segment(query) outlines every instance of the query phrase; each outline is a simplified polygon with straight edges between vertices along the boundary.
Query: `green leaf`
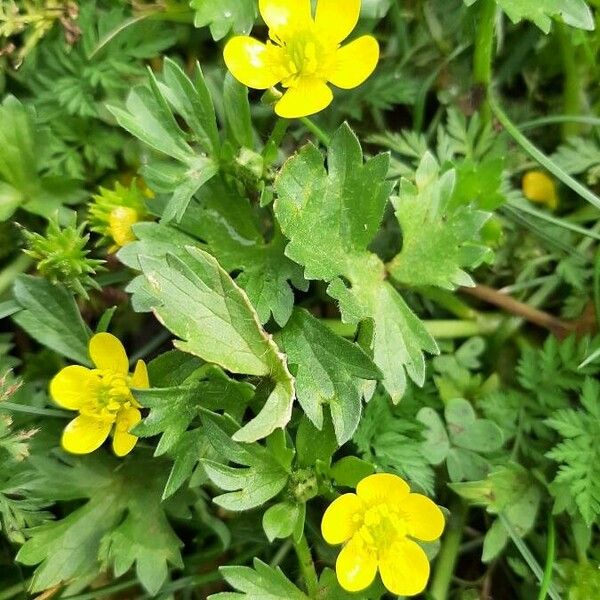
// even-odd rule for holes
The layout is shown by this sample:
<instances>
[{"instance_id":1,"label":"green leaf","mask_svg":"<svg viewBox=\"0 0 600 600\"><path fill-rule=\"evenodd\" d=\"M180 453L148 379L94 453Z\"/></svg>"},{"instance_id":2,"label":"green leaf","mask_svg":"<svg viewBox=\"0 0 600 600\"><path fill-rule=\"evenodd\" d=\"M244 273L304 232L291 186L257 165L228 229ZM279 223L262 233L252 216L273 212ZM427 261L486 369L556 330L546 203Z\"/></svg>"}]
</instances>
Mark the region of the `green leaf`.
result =
<instances>
[{"instance_id":1,"label":"green leaf","mask_svg":"<svg viewBox=\"0 0 600 600\"><path fill-rule=\"evenodd\" d=\"M278 227L274 228L272 238L267 242L261 233L259 220L249 201L225 183L222 178L216 177L199 192L197 202L190 206L185 216L188 231L208 244L211 252L228 272L239 272L236 281L246 292L257 312L262 323L266 323L272 316L280 326L284 326L293 311L294 299L292 285L305 292L309 284L303 279L301 267L284 255L285 241Z\"/></svg>"},{"instance_id":2,"label":"green leaf","mask_svg":"<svg viewBox=\"0 0 600 600\"><path fill-rule=\"evenodd\" d=\"M8 220L19 207L49 219L65 204L72 204L83 200L87 195L80 187L80 182L62 177L41 177L40 170L45 166L40 159L49 146L46 135L36 126L35 113L12 96L7 96L0 106L0 222Z\"/></svg>"},{"instance_id":3,"label":"green leaf","mask_svg":"<svg viewBox=\"0 0 600 600\"><path fill-rule=\"evenodd\" d=\"M455 399L447 402L445 413L446 421L451 442L454 446L479 452L493 452L501 448L504 440L501 429L490 420L477 418L471 403L463 399Z\"/></svg>"},{"instance_id":4,"label":"green leaf","mask_svg":"<svg viewBox=\"0 0 600 600\"><path fill-rule=\"evenodd\" d=\"M121 127L155 150L176 160L178 164L165 165L151 162L143 170L143 174L154 188L163 193L171 192L172 196L163 213L163 219L167 222L174 219L181 220L189 203L196 192L219 171L218 159L219 143L214 107L200 68L196 66L195 83L172 61L166 61L163 73L165 83L159 83L153 73L149 71L148 85L135 88L129 95L126 102L126 110L112 106L108 107ZM178 124L176 114L185 119L195 138L191 141ZM201 147L197 150L189 144L194 141ZM214 156L205 156L207 151Z\"/></svg>"},{"instance_id":5,"label":"green leaf","mask_svg":"<svg viewBox=\"0 0 600 600\"><path fill-rule=\"evenodd\" d=\"M135 434L143 438L161 434L154 456L169 454L175 460L163 493L163 499L172 496L192 475L201 458L207 455L210 446L203 429L198 423L195 428L189 429L203 410L224 410L235 418L241 418L254 391L251 385L230 379L217 367L202 364L197 358L178 351L173 351L160 356L149 364L149 377L153 387L147 390L136 390L135 395L142 406L150 408L150 413L135 429ZM161 384L175 386L162 388Z\"/></svg>"},{"instance_id":6,"label":"green leaf","mask_svg":"<svg viewBox=\"0 0 600 600\"><path fill-rule=\"evenodd\" d=\"M225 566L220 568L220 572L228 583L240 592L224 592L215 594L209 597L210 600L309 600L307 596L290 581L278 567L272 568L256 557L253 562L254 568L243 566Z\"/></svg>"},{"instance_id":7,"label":"green leaf","mask_svg":"<svg viewBox=\"0 0 600 600\"><path fill-rule=\"evenodd\" d=\"M431 464L436 465L445 460L451 481L456 482L463 480L476 480L486 476L490 467L489 461L481 455L491 453L500 449L504 442L504 435L499 426L491 420L478 418L472 406L467 400L456 398L447 403L445 411L446 427L436 411L429 407L424 407L417 413L417 419L426 426L425 439L422 445L423 454Z\"/></svg>"},{"instance_id":8,"label":"green leaf","mask_svg":"<svg viewBox=\"0 0 600 600\"><path fill-rule=\"evenodd\" d=\"M195 10L194 25L198 27L210 26L211 36L217 41L223 38L232 30L237 34L248 34L251 30L256 17L256 0L221 0L216 3L212 0L190 0L190 7Z\"/></svg>"},{"instance_id":9,"label":"green leaf","mask_svg":"<svg viewBox=\"0 0 600 600\"><path fill-rule=\"evenodd\" d=\"M546 34L550 32L552 19L559 19L574 27L590 31L595 30L594 18L591 10L584 0L545 0L541 2L534 0L496 0L498 4L515 24L524 19L532 21ZM467 6L473 5L476 0L464 0Z\"/></svg>"},{"instance_id":10,"label":"green leaf","mask_svg":"<svg viewBox=\"0 0 600 600\"><path fill-rule=\"evenodd\" d=\"M378 230L392 186L385 178L388 170L389 156L381 154L363 163L362 150L356 137L347 125L342 125L333 137L328 152L328 171L324 168L321 153L314 145L308 144L285 163L274 185L278 196L275 202L275 212L283 233L290 240L285 255L305 267L306 279L321 279L330 282L328 293L339 302L344 322L356 323L366 319L374 320L373 353L375 362L384 375L384 385L396 402L402 396L405 386L405 371L420 384L424 382L425 368L423 350L436 353L437 346L422 324L385 279L385 265L368 247ZM314 231L320 232L315 244Z\"/></svg>"},{"instance_id":11,"label":"green leaf","mask_svg":"<svg viewBox=\"0 0 600 600\"><path fill-rule=\"evenodd\" d=\"M288 502L282 502L273 505L267 509L263 515L262 523L266 536L271 543L276 539L283 539L292 535L297 528L297 524L300 519L304 523L304 505Z\"/></svg>"},{"instance_id":12,"label":"green leaf","mask_svg":"<svg viewBox=\"0 0 600 600\"><path fill-rule=\"evenodd\" d=\"M319 460L329 466L332 456L337 449L338 445L331 419L325 414L321 430L317 429L311 421L305 416L302 417L298 426L295 445L297 454L298 463L300 467L313 467Z\"/></svg>"},{"instance_id":13,"label":"green leaf","mask_svg":"<svg viewBox=\"0 0 600 600\"><path fill-rule=\"evenodd\" d=\"M85 325L72 295L63 287L54 286L45 279L21 274L15 281L14 290L15 299L23 309L12 316L13 320L33 338L46 347L82 365L90 365L87 346L90 336L89 328Z\"/></svg>"},{"instance_id":14,"label":"green leaf","mask_svg":"<svg viewBox=\"0 0 600 600\"><path fill-rule=\"evenodd\" d=\"M330 470L330 474L337 484L337 485L351 487L355 488L359 481L374 473L374 466L370 463L353 456L347 456L334 463Z\"/></svg>"},{"instance_id":15,"label":"green leaf","mask_svg":"<svg viewBox=\"0 0 600 600\"><path fill-rule=\"evenodd\" d=\"M147 285L146 291L154 298L153 310L158 319L181 340L174 342L177 348L220 366L229 372L256 376L268 379L273 387L261 411L234 435L236 440L250 442L266 437L276 429L285 427L291 416L294 393L294 383L283 356L274 341L262 328L255 313L246 296L211 255L199 249L187 246L184 259L169 254L162 258L140 256L139 260Z\"/></svg>"},{"instance_id":16,"label":"green leaf","mask_svg":"<svg viewBox=\"0 0 600 600\"><path fill-rule=\"evenodd\" d=\"M218 487L228 492L213 498L214 502L225 509L233 511L243 511L258 507L279 494L287 484L289 476L290 457L287 464L282 464L269 449L257 444L240 444L231 439L229 432L235 428L235 423L224 419L219 419L207 414L203 421L207 438L217 453L225 459L240 466L235 467L208 459L203 459L202 463L209 478ZM226 426L227 432L221 428Z\"/></svg>"},{"instance_id":17,"label":"green leaf","mask_svg":"<svg viewBox=\"0 0 600 600\"><path fill-rule=\"evenodd\" d=\"M278 336L291 364L296 366L296 395L305 413L318 429L323 428L323 406L329 406L334 428L339 446L351 439L360 419L365 380L376 380L380 378L380 371L364 351L358 346L338 336L307 311L302 309L296 309L288 323Z\"/></svg>"},{"instance_id":18,"label":"green leaf","mask_svg":"<svg viewBox=\"0 0 600 600\"><path fill-rule=\"evenodd\" d=\"M68 513L64 518L29 530L29 540L22 547L17 556L18 561L29 566L37 565L30 587L31 592L41 592L63 583L99 575L102 563L112 567L117 578L135 565L137 578L150 594L156 594L167 578L169 564L179 568L183 566L180 553L181 543L171 528L160 502L168 465L155 459L150 461L133 456L125 463L101 454L81 459L69 459L70 465L51 458L35 458L36 468L39 473L33 485L40 487L46 497L61 500L87 499L86 503Z\"/></svg>"},{"instance_id":19,"label":"green leaf","mask_svg":"<svg viewBox=\"0 0 600 600\"><path fill-rule=\"evenodd\" d=\"M253 394L253 387L246 383L232 380L216 367L211 367L198 379L176 387L164 388L155 387L145 390L136 390L135 396L142 406L150 409L150 413L135 429L136 436L145 437L161 434L161 438L157 445L154 455L159 456L172 451L179 443L184 433L199 414L200 408L211 410L223 409L231 416L242 415Z\"/></svg>"},{"instance_id":20,"label":"green leaf","mask_svg":"<svg viewBox=\"0 0 600 600\"><path fill-rule=\"evenodd\" d=\"M552 485L564 495L565 493L577 507L589 528L600 516L600 460L597 441L600 434L600 383L594 379L586 378L581 397L581 409L564 409L556 411L545 423L560 434L562 441L545 455L559 464L558 472Z\"/></svg>"},{"instance_id":21,"label":"green leaf","mask_svg":"<svg viewBox=\"0 0 600 600\"><path fill-rule=\"evenodd\" d=\"M423 407L417 415L417 419L427 427L424 435L425 439L422 445L423 454L432 465L437 465L443 462L447 457L450 450L450 443L443 420L439 415L437 411L430 407Z\"/></svg>"},{"instance_id":22,"label":"green leaf","mask_svg":"<svg viewBox=\"0 0 600 600\"><path fill-rule=\"evenodd\" d=\"M511 524L520 537L527 535L535 525L541 500L541 491L538 484L530 472L519 464L511 463L506 466L499 467L489 474L485 480L448 484L452 489L462 497L474 504L484 506L488 512L495 515L502 514ZM502 550L508 538L501 530L501 522L497 519L488 531L484 544L483 560L487 562L496 557Z\"/></svg>"},{"instance_id":23,"label":"green leaf","mask_svg":"<svg viewBox=\"0 0 600 600\"><path fill-rule=\"evenodd\" d=\"M402 250L388 266L391 276L401 284L409 286L436 286L451 290L461 286L474 286L473 280L464 269L477 267L491 252L480 240L480 230L491 215L460 205L454 208L450 207L455 185L455 170L450 170L440 176L439 167L433 156L428 152L422 160L416 175L416 186L404 178L401 182L399 196L392 199L402 231Z\"/></svg>"},{"instance_id":24,"label":"green leaf","mask_svg":"<svg viewBox=\"0 0 600 600\"><path fill-rule=\"evenodd\" d=\"M192 81L176 63L167 57L164 61L163 73L165 84L158 84L161 92L175 110L185 121L192 131L197 141L206 152L217 156L220 151L220 143L215 111L211 96L199 63L196 63L194 80Z\"/></svg>"},{"instance_id":25,"label":"green leaf","mask_svg":"<svg viewBox=\"0 0 600 600\"><path fill-rule=\"evenodd\" d=\"M248 88L239 82L228 72L225 77L223 92L223 105L227 127L233 142L241 147L252 148L254 145L254 136L248 98Z\"/></svg>"}]
</instances>

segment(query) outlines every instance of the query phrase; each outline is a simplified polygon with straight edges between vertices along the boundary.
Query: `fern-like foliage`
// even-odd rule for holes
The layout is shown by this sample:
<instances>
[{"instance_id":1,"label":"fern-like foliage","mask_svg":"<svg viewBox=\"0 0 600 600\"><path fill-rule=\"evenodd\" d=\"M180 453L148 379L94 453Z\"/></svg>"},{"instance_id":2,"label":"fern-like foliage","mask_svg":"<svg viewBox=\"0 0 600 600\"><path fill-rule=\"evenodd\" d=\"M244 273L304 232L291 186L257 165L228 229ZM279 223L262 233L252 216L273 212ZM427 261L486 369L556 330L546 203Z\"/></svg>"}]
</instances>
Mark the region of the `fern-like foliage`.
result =
<instances>
[{"instance_id":1,"label":"fern-like foliage","mask_svg":"<svg viewBox=\"0 0 600 600\"><path fill-rule=\"evenodd\" d=\"M600 180L600 136L596 135L590 138L578 137L571 138L558 148L553 158L565 171L571 174L585 174L589 185L596 185Z\"/></svg>"},{"instance_id":2,"label":"fern-like foliage","mask_svg":"<svg viewBox=\"0 0 600 600\"><path fill-rule=\"evenodd\" d=\"M588 526L592 526L600 514L600 447L597 442L600 437L600 382L587 377L583 385L580 408L576 409L569 408L556 411L545 423L559 433L562 439L546 456L560 464L554 483L559 485L577 507Z\"/></svg>"},{"instance_id":3,"label":"fern-like foliage","mask_svg":"<svg viewBox=\"0 0 600 600\"><path fill-rule=\"evenodd\" d=\"M144 77L146 70L145 61L159 54L176 41L176 27L145 21L121 27L124 21L131 16L127 3L120 0L99 2L85 0L80 3L77 25L81 35L71 45L67 44L61 31L53 30L26 59L17 76L22 84L31 94L41 124L47 127L54 141L46 163L56 174L56 169L75 178L100 174L103 169L116 167L118 155L127 147L127 139L120 130L112 126L110 117L105 108L105 103L121 101L133 85Z\"/></svg>"}]
</instances>

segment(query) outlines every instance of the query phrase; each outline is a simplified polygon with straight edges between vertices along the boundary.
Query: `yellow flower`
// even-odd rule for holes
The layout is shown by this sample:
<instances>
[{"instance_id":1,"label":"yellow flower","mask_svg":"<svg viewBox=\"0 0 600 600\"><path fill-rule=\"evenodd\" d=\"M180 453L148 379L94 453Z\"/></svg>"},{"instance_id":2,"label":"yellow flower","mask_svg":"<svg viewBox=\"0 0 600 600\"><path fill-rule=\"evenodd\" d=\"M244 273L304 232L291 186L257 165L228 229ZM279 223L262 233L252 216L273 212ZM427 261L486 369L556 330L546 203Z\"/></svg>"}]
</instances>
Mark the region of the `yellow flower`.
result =
<instances>
[{"instance_id":1,"label":"yellow flower","mask_svg":"<svg viewBox=\"0 0 600 600\"><path fill-rule=\"evenodd\" d=\"M90 205L89 212L90 226L91 230L103 236L103 242L113 243L110 248L111 252L117 251L120 247L127 245L136 239L132 227L136 223L148 219L149 215L145 199L153 197L153 193L148 189L143 181L133 178L126 187L117 181L113 189L99 187L99 193L93 196L93 201Z\"/></svg>"},{"instance_id":2,"label":"yellow flower","mask_svg":"<svg viewBox=\"0 0 600 600\"><path fill-rule=\"evenodd\" d=\"M345 544L337 559L336 570L339 583L346 591L355 592L363 590L372 584L378 569L385 587L393 594L403 596L413 596L423 591L428 581L430 570L428 559L423 549L413 540L434 541L440 537L444 528L444 517L438 506L430 499L422 495L410 492L408 484L397 475L382 473L369 476L360 481L356 489L356 494L348 493L336 499L327 509L322 519L322 535L329 544Z\"/></svg>"},{"instance_id":3,"label":"yellow flower","mask_svg":"<svg viewBox=\"0 0 600 600\"><path fill-rule=\"evenodd\" d=\"M146 365L141 359L137 362L134 373L130 376L128 357L122 344L116 337L108 333L98 333L90 339L88 351L96 369L89 369L75 364L62 369L50 382L50 395L58 405L69 410L79 411L79 415L68 424L63 433L61 442L64 449L74 454L88 454L99 448L113 431L113 450L117 456L124 456L133 450L138 438L128 431L142 419L139 406L132 394L131 388L149 388L149 381Z\"/></svg>"},{"instance_id":4,"label":"yellow flower","mask_svg":"<svg viewBox=\"0 0 600 600\"><path fill-rule=\"evenodd\" d=\"M334 98L328 82L342 89L351 89L363 83L373 73L379 58L379 44L373 36L365 35L342 47L340 43L348 37L358 22L361 0L318 0L314 19L311 10L311 0L259 0L260 12L269 29L270 40L265 44L249 36L236 36L227 43L224 52L224 59L233 76L248 87L259 89L267 89L279 83L287 90L276 105L275 112L282 118L297 118L317 113L328 106Z\"/></svg>"},{"instance_id":5,"label":"yellow flower","mask_svg":"<svg viewBox=\"0 0 600 600\"><path fill-rule=\"evenodd\" d=\"M556 185L553 179L543 171L528 171L523 178L522 185L523 195L532 202L544 204L551 210L555 210L558 205L558 195Z\"/></svg>"}]
</instances>

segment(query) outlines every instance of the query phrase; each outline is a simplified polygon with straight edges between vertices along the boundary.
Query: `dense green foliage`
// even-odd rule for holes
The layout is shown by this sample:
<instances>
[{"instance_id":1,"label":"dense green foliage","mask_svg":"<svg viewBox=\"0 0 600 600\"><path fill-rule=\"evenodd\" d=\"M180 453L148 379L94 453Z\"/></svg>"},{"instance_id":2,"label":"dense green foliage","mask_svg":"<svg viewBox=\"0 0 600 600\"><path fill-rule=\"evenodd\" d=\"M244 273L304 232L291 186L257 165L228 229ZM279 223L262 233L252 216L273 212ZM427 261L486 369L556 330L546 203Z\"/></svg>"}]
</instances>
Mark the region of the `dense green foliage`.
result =
<instances>
[{"instance_id":1,"label":"dense green foliage","mask_svg":"<svg viewBox=\"0 0 600 600\"><path fill-rule=\"evenodd\" d=\"M255 31L267 39L257 0L0 0L0 600L28 598L212 598L216 600L374 600L392 597L378 578L363 592L349 593L339 585L334 568L339 550L324 542L319 524L328 505L374 472L394 473L444 509L446 529L440 540L422 544L432 567L429 585L420 597L431 599L589 600L600 598L600 335L600 92L600 2L596 0L364 0L357 32L376 36L382 55L374 74L359 88L335 91L332 105L310 118L280 120L272 111L278 92L249 90L226 71L222 47L231 36ZM125 344L132 372L138 359L147 361L150 387L132 390L143 418L131 431L140 439L131 454L118 459L106 444L87 456L72 455L61 447L61 433L73 415L49 393L49 383L66 365L94 366L88 347L93 334L109 331Z\"/></svg>"}]
</instances>

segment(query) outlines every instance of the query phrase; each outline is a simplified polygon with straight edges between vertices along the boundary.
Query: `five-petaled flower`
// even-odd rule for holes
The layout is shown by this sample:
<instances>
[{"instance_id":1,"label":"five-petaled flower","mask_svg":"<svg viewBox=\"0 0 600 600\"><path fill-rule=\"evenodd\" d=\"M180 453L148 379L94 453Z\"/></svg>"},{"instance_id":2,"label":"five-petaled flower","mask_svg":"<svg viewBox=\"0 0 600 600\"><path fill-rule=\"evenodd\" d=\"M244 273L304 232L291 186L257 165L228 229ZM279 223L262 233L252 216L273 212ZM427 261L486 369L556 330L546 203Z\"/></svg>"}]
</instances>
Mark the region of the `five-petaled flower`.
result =
<instances>
[{"instance_id":1,"label":"five-petaled flower","mask_svg":"<svg viewBox=\"0 0 600 600\"><path fill-rule=\"evenodd\" d=\"M558 194L555 182L549 175L542 171L533 170L526 173L523 178L522 185L523 194L530 201L546 205L551 210L555 210L558 206Z\"/></svg>"},{"instance_id":2,"label":"five-petaled flower","mask_svg":"<svg viewBox=\"0 0 600 600\"><path fill-rule=\"evenodd\" d=\"M351 89L363 83L373 73L379 58L379 44L373 36L365 35L340 48L341 42L347 38L358 22L361 0L318 0L314 19L311 10L311 0L259 0L260 12L269 29L270 40L265 44L249 36L236 36L227 43L224 52L225 61L233 76L248 87L265 90L279 83L287 90L274 109L281 118L297 118L317 113L328 106L334 98L328 82L342 89Z\"/></svg>"},{"instance_id":3,"label":"five-petaled flower","mask_svg":"<svg viewBox=\"0 0 600 600\"><path fill-rule=\"evenodd\" d=\"M92 369L77 365L66 366L50 382L50 394L54 401L61 407L81 413L66 426L62 438L62 446L67 451L76 454L85 454L93 452L101 446L114 428L112 447L117 456L124 456L133 450L138 438L128 431L142 419L139 406L131 392L131 388L149 388L149 381L146 366L142 359L137 362L134 373L130 376L128 358L122 343L114 336L107 333L98 333L91 338L88 349L90 357L96 368Z\"/></svg>"},{"instance_id":4,"label":"five-petaled flower","mask_svg":"<svg viewBox=\"0 0 600 600\"><path fill-rule=\"evenodd\" d=\"M345 544L337 559L336 570L339 583L346 591L355 592L363 590L374 581L378 568L384 585L391 593L402 596L413 596L423 591L428 581L430 569L428 559L422 547L413 540L434 541L440 537L444 528L444 517L438 506L430 499L422 495L410 492L408 484L397 475L381 473L368 476L358 483L355 494L347 493L338 498L327 508L322 521L322 535L329 544Z\"/></svg>"}]
</instances>

